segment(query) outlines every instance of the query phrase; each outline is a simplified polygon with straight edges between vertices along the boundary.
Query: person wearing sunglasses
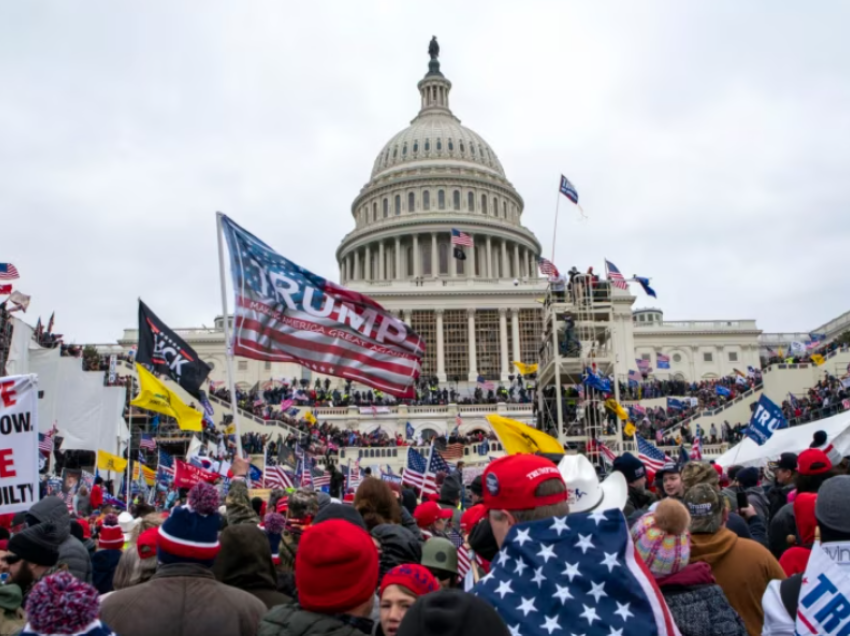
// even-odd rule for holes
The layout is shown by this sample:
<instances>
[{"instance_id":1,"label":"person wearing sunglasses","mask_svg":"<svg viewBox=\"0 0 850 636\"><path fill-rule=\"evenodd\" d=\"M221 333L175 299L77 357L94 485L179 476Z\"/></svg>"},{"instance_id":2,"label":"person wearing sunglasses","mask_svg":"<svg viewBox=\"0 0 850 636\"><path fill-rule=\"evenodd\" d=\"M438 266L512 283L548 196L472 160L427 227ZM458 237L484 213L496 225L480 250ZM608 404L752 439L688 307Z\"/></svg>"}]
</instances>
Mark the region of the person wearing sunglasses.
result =
<instances>
[{"instance_id":1,"label":"person wearing sunglasses","mask_svg":"<svg viewBox=\"0 0 850 636\"><path fill-rule=\"evenodd\" d=\"M11 538L8 544L8 553L3 557L4 563L8 565L11 582L16 583L23 591L25 599L34 584L42 578L53 571L59 560L59 543L55 528L52 523L46 522L25 529Z\"/></svg>"}]
</instances>

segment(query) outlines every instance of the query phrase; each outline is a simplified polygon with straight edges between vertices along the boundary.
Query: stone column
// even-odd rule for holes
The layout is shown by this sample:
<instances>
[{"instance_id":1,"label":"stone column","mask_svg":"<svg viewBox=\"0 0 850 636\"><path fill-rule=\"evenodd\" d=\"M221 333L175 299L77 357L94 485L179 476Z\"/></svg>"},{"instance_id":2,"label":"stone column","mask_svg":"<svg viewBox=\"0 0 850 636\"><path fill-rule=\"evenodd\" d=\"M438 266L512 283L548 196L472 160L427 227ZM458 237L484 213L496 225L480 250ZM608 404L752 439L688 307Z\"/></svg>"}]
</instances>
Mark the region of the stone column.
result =
<instances>
[{"instance_id":1,"label":"stone column","mask_svg":"<svg viewBox=\"0 0 850 636\"><path fill-rule=\"evenodd\" d=\"M478 374L477 365L477 352L475 326L475 309L470 308L468 310L468 343L469 369L468 382L476 382Z\"/></svg>"},{"instance_id":2,"label":"stone column","mask_svg":"<svg viewBox=\"0 0 850 636\"><path fill-rule=\"evenodd\" d=\"M527 254L528 258L528 267L529 277L533 279L537 279L537 270L536 257L533 251L529 250Z\"/></svg>"},{"instance_id":3,"label":"stone column","mask_svg":"<svg viewBox=\"0 0 850 636\"><path fill-rule=\"evenodd\" d=\"M355 249L353 254L354 264L354 274L351 280L359 280L359 250Z\"/></svg>"},{"instance_id":4,"label":"stone column","mask_svg":"<svg viewBox=\"0 0 850 636\"><path fill-rule=\"evenodd\" d=\"M437 244L437 233L432 231L431 236L431 261L432 270L431 274L435 279L438 275L439 271L438 255Z\"/></svg>"},{"instance_id":5,"label":"stone column","mask_svg":"<svg viewBox=\"0 0 850 636\"><path fill-rule=\"evenodd\" d=\"M384 242L380 240L378 248L378 267L377 278L380 280L385 280L385 259Z\"/></svg>"},{"instance_id":6,"label":"stone column","mask_svg":"<svg viewBox=\"0 0 850 636\"><path fill-rule=\"evenodd\" d=\"M486 257L487 261L486 266L486 274L487 278L493 278L492 267L492 252L491 237L487 235L486 242Z\"/></svg>"},{"instance_id":7,"label":"stone column","mask_svg":"<svg viewBox=\"0 0 850 636\"><path fill-rule=\"evenodd\" d=\"M507 323L507 308L500 308L499 311L500 351L501 373L501 382L508 382L509 367L508 346Z\"/></svg>"},{"instance_id":8,"label":"stone column","mask_svg":"<svg viewBox=\"0 0 850 636\"><path fill-rule=\"evenodd\" d=\"M501 244L501 268L502 278L509 278L509 267L506 241L502 239Z\"/></svg>"},{"instance_id":9,"label":"stone column","mask_svg":"<svg viewBox=\"0 0 850 636\"><path fill-rule=\"evenodd\" d=\"M519 310L514 307L511 311L512 348L512 352L513 360L522 362L521 357L521 349L519 325Z\"/></svg>"},{"instance_id":10,"label":"stone column","mask_svg":"<svg viewBox=\"0 0 850 636\"><path fill-rule=\"evenodd\" d=\"M439 381L446 382L445 363L444 341L443 322L444 309L435 309L436 319L436 337L437 341L436 345L437 349L437 374Z\"/></svg>"},{"instance_id":11,"label":"stone column","mask_svg":"<svg viewBox=\"0 0 850 636\"><path fill-rule=\"evenodd\" d=\"M519 247L517 243L514 243L513 257L513 261L514 267L513 266L514 274L515 278L523 278L520 270L519 251Z\"/></svg>"},{"instance_id":12,"label":"stone column","mask_svg":"<svg viewBox=\"0 0 850 636\"><path fill-rule=\"evenodd\" d=\"M476 255L474 243L474 237L472 237L473 243L468 249L468 259L466 265L467 278L475 278L475 261Z\"/></svg>"},{"instance_id":13,"label":"stone column","mask_svg":"<svg viewBox=\"0 0 850 636\"><path fill-rule=\"evenodd\" d=\"M454 256L453 251L453 247L450 243L449 264L449 271L451 278L457 278L457 260Z\"/></svg>"},{"instance_id":14,"label":"stone column","mask_svg":"<svg viewBox=\"0 0 850 636\"><path fill-rule=\"evenodd\" d=\"M395 237L395 280L402 280L401 263L401 248L400 237Z\"/></svg>"},{"instance_id":15,"label":"stone column","mask_svg":"<svg viewBox=\"0 0 850 636\"><path fill-rule=\"evenodd\" d=\"M365 248L364 276L364 280L372 281L374 277L374 272L372 272L371 249L368 244Z\"/></svg>"},{"instance_id":16,"label":"stone column","mask_svg":"<svg viewBox=\"0 0 850 636\"><path fill-rule=\"evenodd\" d=\"M419 277L421 273L421 258L419 250L418 234L413 234L413 270L412 275L415 277Z\"/></svg>"}]
</instances>

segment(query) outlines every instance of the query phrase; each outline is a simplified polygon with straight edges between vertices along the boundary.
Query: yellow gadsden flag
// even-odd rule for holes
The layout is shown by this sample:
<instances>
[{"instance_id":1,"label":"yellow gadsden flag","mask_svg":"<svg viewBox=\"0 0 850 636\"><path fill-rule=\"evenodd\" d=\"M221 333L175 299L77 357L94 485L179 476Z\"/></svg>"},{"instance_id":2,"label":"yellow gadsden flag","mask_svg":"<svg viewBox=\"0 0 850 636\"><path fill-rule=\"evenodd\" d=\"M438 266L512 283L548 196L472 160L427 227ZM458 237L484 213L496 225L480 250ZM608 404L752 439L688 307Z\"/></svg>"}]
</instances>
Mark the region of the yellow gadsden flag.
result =
<instances>
[{"instance_id":1,"label":"yellow gadsden flag","mask_svg":"<svg viewBox=\"0 0 850 636\"><path fill-rule=\"evenodd\" d=\"M617 402L614 398L610 398L606 400L604 404L607 409L616 414L619 419L624 421L628 419L628 414L624 407Z\"/></svg>"},{"instance_id":2,"label":"yellow gadsden flag","mask_svg":"<svg viewBox=\"0 0 850 636\"><path fill-rule=\"evenodd\" d=\"M494 430L508 455L523 453L564 453L564 448L556 439L545 433L520 422L497 415L487 415L486 418Z\"/></svg>"},{"instance_id":3,"label":"yellow gadsden flag","mask_svg":"<svg viewBox=\"0 0 850 636\"><path fill-rule=\"evenodd\" d=\"M632 422L628 422L623 429L623 432L625 436L631 437L635 434L636 430L635 426Z\"/></svg>"},{"instance_id":4,"label":"yellow gadsden flag","mask_svg":"<svg viewBox=\"0 0 850 636\"><path fill-rule=\"evenodd\" d=\"M97 464L98 470L103 471L123 472L127 466L127 460L102 450L98 450L97 457Z\"/></svg>"},{"instance_id":5,"label":"yellow gadsden flag","mask_svg":"<svg viewBox=\"0 0 850 636\"><path fill-rule=\"evenodd\" d=\"M311 424L311 425L315 425L317 423L317 419L313 414L313 413L309 411L304 414L303 418Z\"/></svg>"},{"instance_id":6,"label":"yellow gadsden flag","mask_svg":"<svg viewBox=\"0 0 850 636\"><path fill-rule=\"evenodd\" d=\"M147 485L154 485L156 481L156 470L140 464L136 461L133 461L132 478L135 482L139 480L139 469L141 465L142 474Z\"/></svg>"},{"instance_id":7,"label":"yellow gadsden flag","mask_svg":"<svg viewBox=\"0 0 850 636\"><path fill-rule=\"evenodd\" d=\"M516 361L513 361L513 364L518 370L521 375L530 375L536 373L539 365L537 363L529 364L524 363Z\"/></svg>"},{"instance_id":8,"label":"yellow gadsden flag","mask_svg":"<svg viewBox=\"0 0 850 636\"><path fill-rule=\"evenodd\" d=\"M181 430L202 431L202 424L203 414L182 402L176 394L171 391L159 380L142 366L136 362L136 367L140 383L140 393L131 403L131 405L170 416L176 419Z\"/></svg>"},{"instance_id":9,"label":"yellow gadsden flag","mask_svg":"<svg viewBox=\"0 0 850 636\"><path fill-rule=\"evenodd\" d=\"M817 366L822 366L825 362L825 358L820 354L812 354L811 357L812 362Z\"/></svg>"}]
</instances>

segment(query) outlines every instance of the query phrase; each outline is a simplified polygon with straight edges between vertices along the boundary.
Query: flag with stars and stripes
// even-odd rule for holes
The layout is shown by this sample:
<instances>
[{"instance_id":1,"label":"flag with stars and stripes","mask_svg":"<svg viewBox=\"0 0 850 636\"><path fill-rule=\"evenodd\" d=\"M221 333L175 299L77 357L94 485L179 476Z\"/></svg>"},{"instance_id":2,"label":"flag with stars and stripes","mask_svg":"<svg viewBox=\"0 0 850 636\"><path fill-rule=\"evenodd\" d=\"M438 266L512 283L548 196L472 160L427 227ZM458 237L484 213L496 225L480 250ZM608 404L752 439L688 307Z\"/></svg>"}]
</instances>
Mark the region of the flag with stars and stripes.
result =
<instances>
[{"instance_id":1,"label":"flag with stars and stripes","mask_svg":"<svg viewBox=\"0 0 850 636\"><path fill-rule=\"evenodd\" d=\"M463 538L456 530L453 529L448 532L448 538L457 549L458 559L458 575L460 580L463 580L467 575L471 567L472 561L470 555L470 549L465 546Z\"/></svg>"},{"instance_id":2,"label":"flag with stars and stripes","mask_svg":"<svg viewBox=\"0 0 850 636\"><path fill-rule=\"evenodd\" d=\"M276 488L287 489L295 487L294 478L293 474L283 466L279 465L267 466L265 472L265 486L268 488Z\"/></svg>"},{"instance_id":3,"label":"flag with stars and stripes","mask_svg":"<svg viewBox=\"0 0 850 636\"><path fill-rule=\"evenodd\" d=\"M144 434L140 435L139 448L140 450L144 450L155 451L157 447L156 442L152 436Z\"/></svg>"},{"instance_id":4,"label":"flag with stars and stripes","mask_svg":"<svg viewBox=\"0 0 850 636\"><path fill-rule=\"evenodd\" d=\"M589 513L578 513L516 525L511 528L489 574L473 588L473 592L496 608L513 636L566 636L571 633L589 636L679 636L679 632L661 593L645 566L636 558L633 544L625 518L619 509Z\"/></svg>"},{"instance_id":5,"label":"flag with stars and stripes","mask_svg":"<svg viewBox=\"0 0 850 636\"><path fill-rule=\"evenodd\" d=\"M694 438L691 450L689 455L689 459L698 461L702 460L702 451L701 453L702 446L701 435L697 434Z\"/></svg>"},{"instance_id":6,"label":"flag with stars and stripes","mask_svg":"<svg viewBox=\"0 0 850 636\"><path fill-rule=\"evenodd\" d=\"M646 468L654 472L658 472L666 463L675 463L672 459L650 442L649 442L639 435L635 434L635 439L637 444L638 456L639 460L644 464Z\"/></svg>"},{"instance_id":7,"label":"flag with stars and stripes","mask_svg":"<svg viewBox=\"0 0 850 636\"><path fill-rule=\"evenodd\" d=\"M538 257L538 265L540 273L546 276L552 276L556 277L560 276L559 272L557 268L552 262L547 259L542 257Z\"/></svg>"},{"instance_id":8,"label":"flag with stars and stripes","mask_svg":"<svg viewBox=\"0 0 850 636\"><path fill-rule=\"evenodd\" d=\"M612 263L606 260L605 262L607 274L607 278L610 284L620 289L628 291L628 285L618 268Z\"/></svg>"},{"instance_id":9,"label":"flag with stars and stripes","mask_svg":"<svg viewBox=\"0 0 850 636\"><path fill-rule=\"evenodd\" d=\"M40 433L38 435L38 447L40 452L48 454L52 453L54 449L54 440L52 435L47 435Z\"/></svg>"},{"instance_id":10,"label":"flag with stars and stripes","mask_svg":"<svg viewBox=\"0 0 850 636\"><path fill-rule=\"evenodd\" d=\"M399 397L414 398L425 348L423 339L401 320L369 297L336 284L301 267L282 256L224 215L219 215L220 223L229 247L233 288L235 292L234 328L231 345L233 354L256 360L297 363L313 371L354 381Z\"/></svg>"},{"instance_id":11,"label":"flag with stars and stripes","mask_svg":"<svg viewBox=\"0 0 850 636\"><path fill-rule=\"evenodd\" d=\"M408 485L417 488L422 488L424 484L427 470L427 462L424 456L413 448L408 446L407 462L402 475L402 484Z\"/></svg>"}]
</instances>

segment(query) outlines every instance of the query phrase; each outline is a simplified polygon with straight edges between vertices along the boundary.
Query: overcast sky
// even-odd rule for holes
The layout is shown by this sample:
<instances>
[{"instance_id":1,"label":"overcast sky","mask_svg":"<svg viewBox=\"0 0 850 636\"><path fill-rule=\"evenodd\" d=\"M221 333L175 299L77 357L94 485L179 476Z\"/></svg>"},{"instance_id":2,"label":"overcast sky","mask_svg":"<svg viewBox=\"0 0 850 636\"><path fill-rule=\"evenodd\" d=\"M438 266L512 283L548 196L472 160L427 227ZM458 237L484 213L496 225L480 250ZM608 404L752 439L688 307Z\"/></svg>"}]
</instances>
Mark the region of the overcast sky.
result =
<instances>
[{"instance_id":1,"label":"overcast sky","mask_svg":"<svg viewBox=\"0 0 850 636\"><path fill-rule=\"evenodd\" d=\"M383 144L415 116L420 102L415 84L427 70L427 43L434 33L440 38L442 70L453 83L452 108L460 120L490 142L526 204L523 222L536 233L549 256L558 175L565 172L577 187L589 222L582 224L568 201L562 200L556 259L560 267L602 265L606 256L626 273L652 277L659 300L640 298L635 306L660 306L668 319L754 318L765 331L809 330L850 309L847 257L850 252L850 73L850 4L838 2L610 2L388 2L86 1L0 2L0 261L15 263L23 277L15 286L34 297L27 321L56 312L56 330L75 342L112 342L135 323L139 295L172 327L210 325L220 309L214 212L221 209L284 255L326 277L338 278L334 250L353 225L349 210Z\"/></svg>"}]
</instances>

